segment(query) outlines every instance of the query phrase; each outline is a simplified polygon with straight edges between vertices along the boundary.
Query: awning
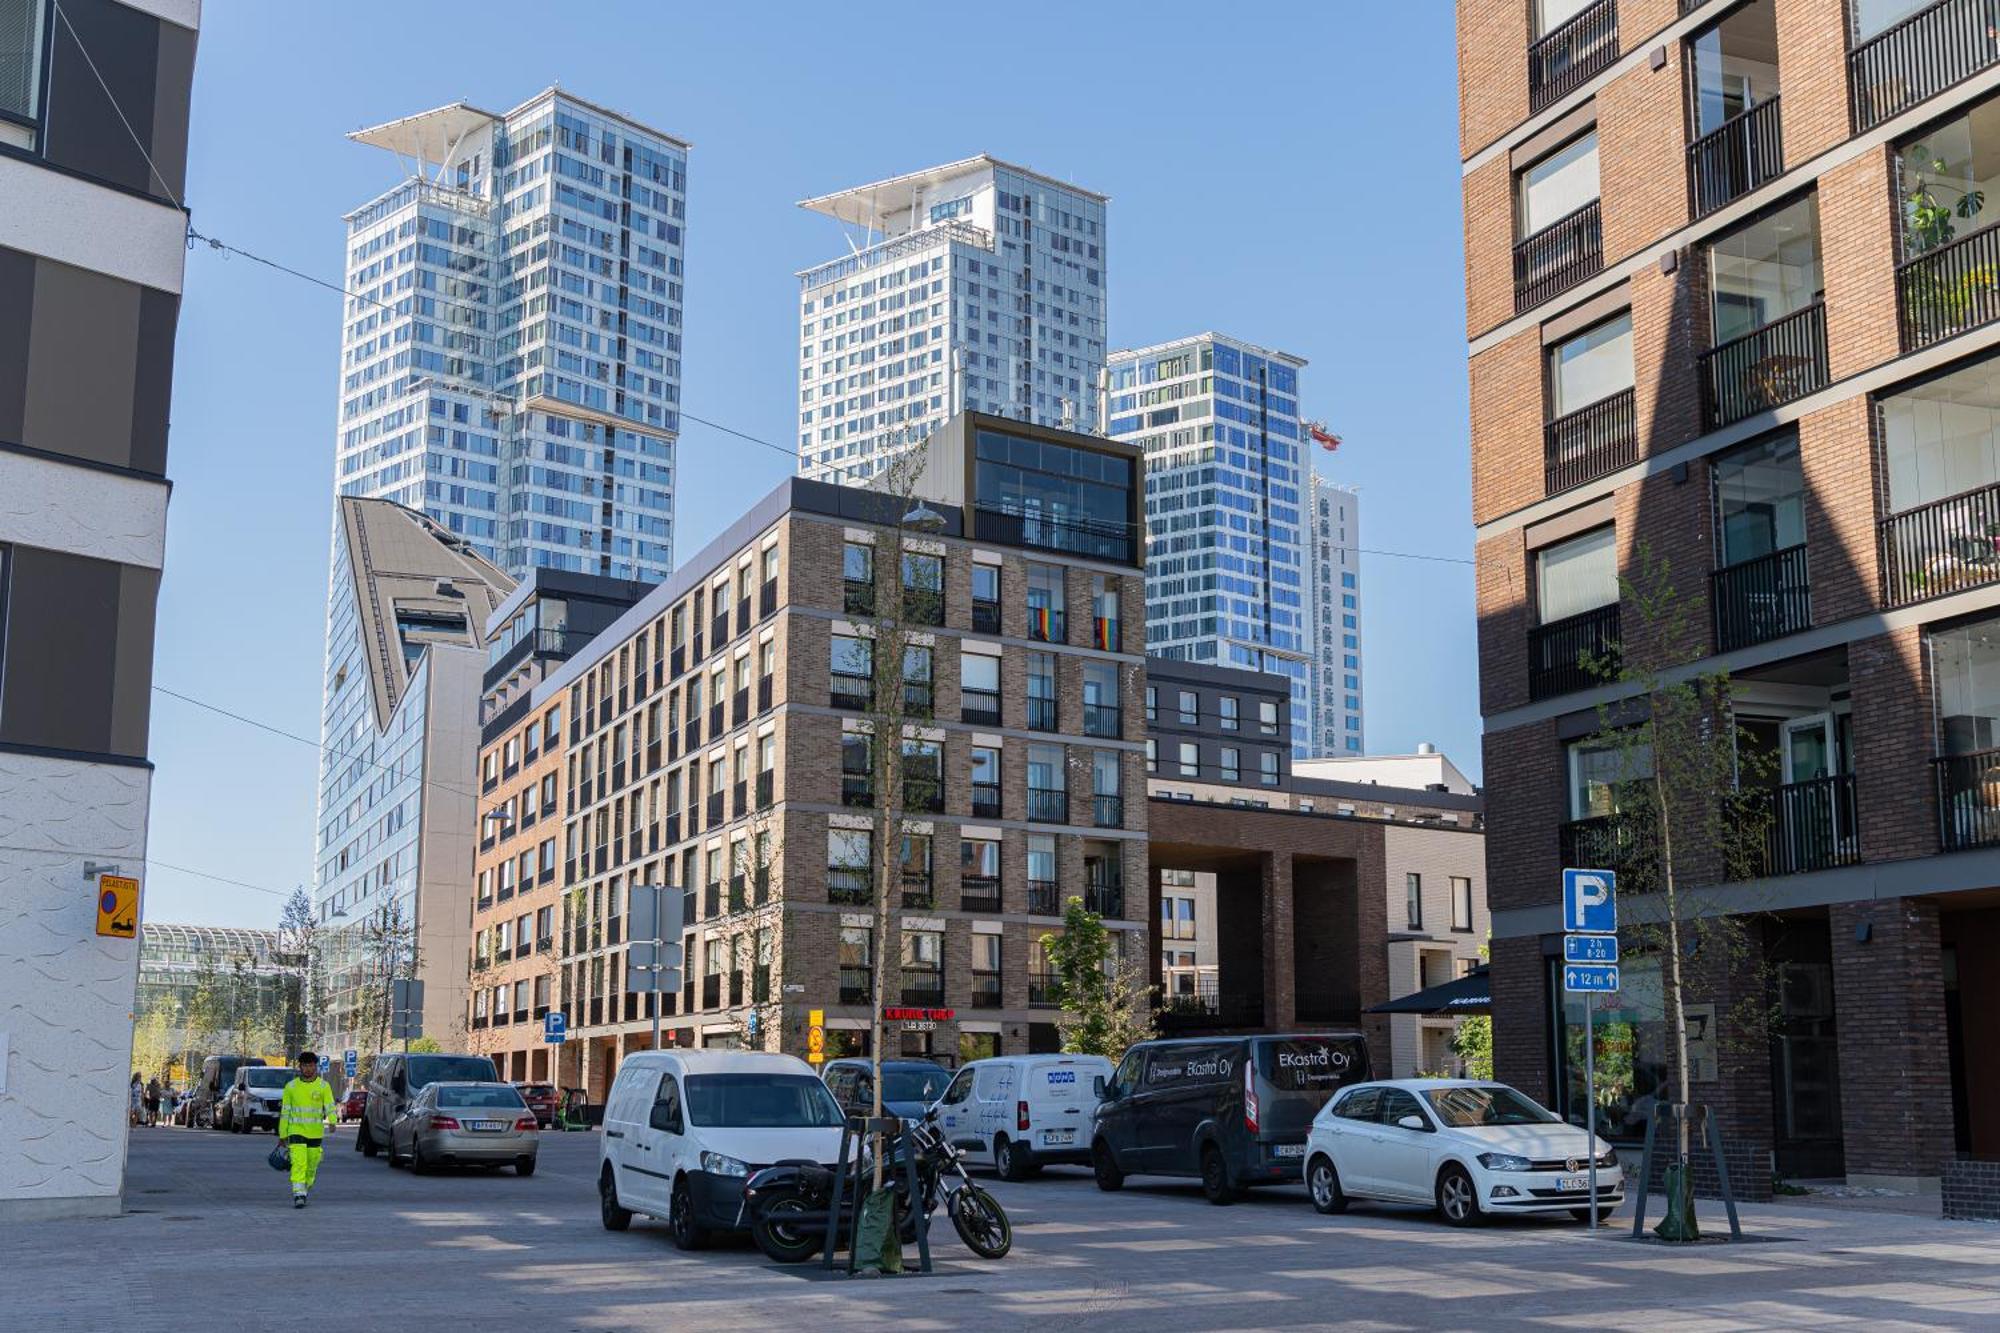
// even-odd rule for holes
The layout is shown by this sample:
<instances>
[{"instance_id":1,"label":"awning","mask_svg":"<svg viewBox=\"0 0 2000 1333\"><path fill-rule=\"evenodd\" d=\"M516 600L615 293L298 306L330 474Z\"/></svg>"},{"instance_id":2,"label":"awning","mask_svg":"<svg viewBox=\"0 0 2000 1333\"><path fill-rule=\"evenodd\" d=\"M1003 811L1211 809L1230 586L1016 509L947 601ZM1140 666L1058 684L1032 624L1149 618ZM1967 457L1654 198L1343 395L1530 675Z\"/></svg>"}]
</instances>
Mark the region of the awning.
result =
<instances>
[{"instance_id":1,"label":"awning","mask_svg":"<svg viewBox=\"0 0 2000 1333\"><path fill-rule=\"evenodd\" d=\"M1445 1016L1491 1012L1490 972L1486 965L1480 965L1464 976L1370 1008L1366 1012L1373 1014L1389 1014L1404 1013Z\"/></svg>"}]
</instances>

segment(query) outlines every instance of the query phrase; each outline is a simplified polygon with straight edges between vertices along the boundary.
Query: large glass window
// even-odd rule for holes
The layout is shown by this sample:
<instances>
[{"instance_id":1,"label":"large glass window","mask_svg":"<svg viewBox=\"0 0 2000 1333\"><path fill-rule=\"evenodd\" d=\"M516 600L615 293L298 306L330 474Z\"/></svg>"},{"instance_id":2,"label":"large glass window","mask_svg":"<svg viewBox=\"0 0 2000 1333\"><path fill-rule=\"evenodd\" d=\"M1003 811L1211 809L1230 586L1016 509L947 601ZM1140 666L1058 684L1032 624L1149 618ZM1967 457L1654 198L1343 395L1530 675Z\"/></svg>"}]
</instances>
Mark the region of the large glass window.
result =
<instances>
[{"instance_id":1,"label":"large glass window","mask_svg":"<svg viewBox=\"0 0 2000 1333\"><path fill-rule=\"evenodd\" d=\"M37 119L40 109L40 62L43 46L44 0L0 0L0 114L28 120ZM10 142L3 135L0 142Z\"/></svg>"},{"instance_id":2,"label":"large glass window","mask_svg":"<svg viewBox=\"0 0 2000 1333\"><path fill-rule=\"evenodd\" d=\"M1709 252L1714 344L1721 345L1812 304L1823 297L1816 196L1811 194L1712 241Z\"/></svg>"},{"instance_id":3,"label":"large glass window","mask_svg":"<svg viewBox=\"0 0 2000 1333\"><path fill-rule=\"evenodd\" d=\"M1849 0L1848 8L1853 31L1852 42L1858 44L1879 34L1910 16L1935 4L1937 0Z\"/></svg>"},{"instance_id":4,"label":"large glass window","mask_svg":"<svg viewBox=\"0 0 2000 1333\"><path fill-rule=\"evenodd\" d=\"M1946 244L2000 218L2000 98L1983 103L1899 147L1899 189L1902 255L1905 259Z\"/></svg>"},{"instance_id":5,"label":"large glass window","mask_svg":"<svg viewBox=\"0 0 2000 1333\"><path fill-rule=\"evenodd\" d=\"M990 431L979 431L976 440L975 504L979 509L1021 519L1020 539L1024 544L1127 561L1132 558L1131 498L1134 481L1131 458Z\"/></svg>"},{"instance_id":6,"label":"large glass window","mask_svg":"<svg viewBox=\"0 0 2000 1333\"><path fill-rule=\"evenodd\" d=\"M1561 27L1594 4L1598 0L1534 0L1532 11L1536 20L1536 36L1543 36Z\"/></svg>"},{"instance_id":7,"label":"large glass window","mask_svg":"<svg viewBox=\"0 0 2000 1333\"><path fill-rule=\"evenodd\" d=\"M1989 620L1931 633L1929 642L1936 703L1937 753L1947 755L1968 753L2000 747L2000 620Z\"/></svg>"},{"instance_id":8,"label":"large glass window","mask_svg":"<svg viewBox=\"0 0 2000 1333\"><path fill-rule=\"evenodd\" d=\"M1066 604L1063 571L1057 567L1030 563L1027 568L1027 592L1028 632L1031 638L1060 643L1066 641Z\"/></svg>"},{"instance_id":9,"label":"large glass window","mask_svg":"<svg viewBox=\"0 0 2000 1333\"><path fill-rule=\"evenodd\" d=\"M1536 234L1599 197L1597 136L1594 128L1531 165L1520 174L1518 185L1518 235L1524 238Z\"/></svg>"},{"instance_id":10,"label":"large glass window","mask_svg":"<svg viewBox=\"0 0 2000 1333\"><path fill-rule=\"evenodd\" d=\"M1538 607L1541 624L1549 624L1618 601L1615 530L1608 525L1536 552L1536 572Z\"/></svg>"},{"instance_id":11,"label":"large glass window","mask_svg":"<svg viewBox=\"0 0 2000 1333\"><path fill-rule=\"evenodd\" d=\"M1779 95L1775 16L1772 0L1759 0L1739 8L1689 41L1696 137L1708 134L1742 112Z\"/></svg>"},{"instance_id":12,"label":"large glass window","mask_svg":"<svg viewBox=\"0 0 2000 1333\"><path fill-rule=\"evenodd\" d=\"M1571 819L1597 818L1615 813L1621 808L1620 790L1627 783L1651 777L1651 747L1641 742L1625 747L1591 739L1570 746L1568 755Z\"/></svg>"},{"instance_id":13,"label":"large glass window","mask_svg":"<svg viewBox=\"0 0 2000 1333\"><path fill-rule=\"evenodd\" d=\"M1669 1041L1658 956L1628 956L1621 963L1620 989L1615 996L1599 998L1592 1020L1597 1098L1597 1132L1614 1141L1642 1141L1654 1105L1673 1099L1667 1054ZM1584 1124L1587 1103L1584 1049L1585 1016L1582 996L1564 996L1563 1007L1564 1118L1575 1124ZM1561 995L1561 977L1551 974L1552 992Z\"/></svg>"},{"instance_id":14,"label":"large glass window","mask_svg":"<svg viewBox=\"0 0 2000 1333\"><path fill-rule=\"evenodd\" d=\"M1990 357L1879 400L1888 510L1899 512L2000 482L2000 356Z\"/></svg>"},{"instance_id":15,"label":"large glass window","mask_svg":"<svg viewBox=\"0 0 2000 1333\"><path fill-rule=\"evenodd\" d=\"M1633 387L1632 328L1630 312L1624 312L1552 346L1549 350L1549 378L1552 416L1559 418Z\"/></svg>"},{"instance_id":16,"label":"large glass window","mask_svg":"<svg viewBox=\"0 0 2000 1333\"><path fill-rule=\"evenodd\" d=\"M1722 567L1728 566L1801 544L1805 541L1804 490L1797 437L1789 434L1727 454L1713 465Z\"/></svg>"}]
</instances>

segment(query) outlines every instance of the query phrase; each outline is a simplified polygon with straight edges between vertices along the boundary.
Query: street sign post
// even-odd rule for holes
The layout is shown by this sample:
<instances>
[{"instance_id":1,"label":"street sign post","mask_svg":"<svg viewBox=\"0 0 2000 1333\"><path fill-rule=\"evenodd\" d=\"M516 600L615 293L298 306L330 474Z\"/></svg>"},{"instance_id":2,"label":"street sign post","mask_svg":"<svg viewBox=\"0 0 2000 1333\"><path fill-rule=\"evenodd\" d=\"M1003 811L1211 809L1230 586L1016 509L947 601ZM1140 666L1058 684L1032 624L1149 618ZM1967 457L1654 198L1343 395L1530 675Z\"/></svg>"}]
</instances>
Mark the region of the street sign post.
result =
<instances>
[{"instance_id":1,"label":"street sign post","mask_svg":"<svg viewBox=\"0 0 2000 1333\"><path fill-rule=\"evenodd\" d=\"M544 1028L543 1041L550 1044L562 1044L566 1039L566 1014L562 1011L551 1011L544 1016Z\"/></svg>"},{"instance_id":2,"label":"street sign post","mask_svg":"<svg viewBox=\"0 0 2000 1333\"><path fill-rule=\"evenodd\" d=\"M1564 936L1564 958L1566 963L1605 963L1616 964L1619 960L1619 950L1617 937L1613 935L1586 935L1573 934Z\"/></svg>"},{"instance_id":3,"label":"street sign post","mask_svg":"<svg viewBox=\"0 0 2000 1333\"><path fill-rule=\"evenodd\" d=\"M1597 994L1617 992L1619 984L1615 872L1607 869L1564 868L1562 872L1562 901L1564 932L1564 992L1581 994L1585 1017L1586 1089L1586 1123L1589 1157L1588 1227L1593 1231L1598 1227L1597 1141L1595 1131L1594 1015Z\"/></svg>"},{"instance_id":4,"label":"street sign post","mask_svg":"<svg viewBox=\"0 0 2000 1333\"><path fill-rule=\"evenodd\" d=\"M1614 934L1617 929L1615 891L1615 872L1607 869L1586 869L1564 868L1563 873L1563 925L1566 932Z\"/></svg>"},{"instance_id":5,"label":"street sign post","mask_svg":"<svg viewBox=\"0 0 2000 1333\"><path fill-rule=\"evenodd\" d=\"M407 1053L409 1040L422 1035L424 994L424 981L416 979L397 978L391 980L391 1036L402 1040Z\"/></svg>"},{"instance_id":6,"label":"street sign post","mask_svg":"<svg viewBox=\"0 0 2000 1333\"><path fill-rule=\"evenodd\" d=\"M343 1065L345 1077L350 1080L358 1076L358 1051L351 1048L344 1051L343 1058Z\"/></svg>"},{"instance_id":7,"label":"street sign post","mask_svg":"<svg viewBox=\"0 0 2000 1333\"><path fill-rule=\"evenodd\" d=\"M653 1049L660 1049L661 1009L660 993L680 990L683 948L679 940L689 924L689 894L680 887L649 885L631 885L627 910L629 931L626 972L628 992L652 992ZM644 978L645 985L634 985L636 978Z\"/></svg>"},{"instance_id":8,"label":"street sign post","mask_svg":"<svg viewBox=\"0 0 2000 1333\"><path fill-rule=\"evenodd\" d=\"M807 1040L808 1048L807 1059L809 1063L816 1066L822 1064L825 1058L824 1009L811 1009L808 1014L808 1025Z\"/></svg>"},{"instance_id":9,"label":"street sign post","mask_svg":"<svg viewBox=\"0 0 2000 1333\"><path fill-rule=\"evenodd\" d=\"M1614 964L1564 964L1564 990L1569 993L1610 993L1619 990L1619 967Z\"/></svg>"}]
</instances>

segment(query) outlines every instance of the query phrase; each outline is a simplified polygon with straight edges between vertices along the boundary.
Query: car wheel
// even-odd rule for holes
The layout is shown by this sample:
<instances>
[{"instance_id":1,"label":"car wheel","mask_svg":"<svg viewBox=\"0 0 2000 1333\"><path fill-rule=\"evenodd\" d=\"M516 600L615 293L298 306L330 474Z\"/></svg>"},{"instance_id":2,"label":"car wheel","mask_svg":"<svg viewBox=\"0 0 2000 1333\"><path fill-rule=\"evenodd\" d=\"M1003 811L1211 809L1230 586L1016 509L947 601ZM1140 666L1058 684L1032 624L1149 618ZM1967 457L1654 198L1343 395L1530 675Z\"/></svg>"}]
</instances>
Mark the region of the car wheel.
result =
<instances>
[{"instance_id":1,"label":"car wheel","mask_svg":"<svg viewBox=\"0 0 2000 1333\"><path fill-rule=\"evenodd\" d=\"M1307 1167L1306 1181L1310 1197L1317 1212L1330 1215L1346 1212L1348 1201L1340 1184L1336 1168L1330 1158L1321 1155L1314 1157Z\"/></svg>"},{"instance_id":2,"label":"car wheel","mask_svg":"<svg viewBox=\"0 0 2000 1333\"><path fill-rule=\"evenodd\" d=\"M1579 1223L1589 1224L1591 1216L1590 1209L1587 1207L1570 1210L1572 1217ZM1609 1221L1615 1211L1615 1206L1610 1207L1600 1206L1598 1210L1598 1221L1600 1225Z\"/></svg>"},{"instance_id":3,"label":"car wheel","mask_svg":"<svg viewBox=\"0 0 2000 1333\"><path fill-rule=\"evenodd\" d=\"M369 1158L377 1156L380 1149L373 1136L367 1123L363 1121L357 1132L356 1143L356 1149Z\"/></svg>"},{"instance_id":4,"label":"car wheel","mask_svg":"<svg viewBox=\"0 0 2000 1333\"><path fill-rule=\"evenodd\" d=\"M686 1176L682 1175L675 1182L671 1195L668 1222L671 1237L675 1247L683 1251L693 1251L703 1248L707 1240L707 1233L695 1217L690 1188Z\"/></svg>"},{"instance_id":5,"label":"car wheel","mask_svg":"<svg viewBox=\"0 0 2000 1333\"><path fill-rule=\"evenodd\" d=\"M399 1169L406 1165L396 1148L392 1139L386 1155L387 1165L393 1169Z\"/></svg>"},{"instance_id":6,"label":"car wheel","mask_svg":"<svg viewBox=\"0 0 2000 1333\"><path fill-rule=\"evenodd\" d=\"M407 1161L412 1172L416 1174L428 1174L432 1169L432 1165L421 1147L421 1142L413 1139L410 1153Z\"/></svg>"},{"instance_id":7,"label":"car wheel","mask_svg":"<svg viewBox=\"0 0 2000 1333\"><path fill-rule=\"evenodd\" d=\"M612 1168L607 1164L600 1173L599 1187L601 1223L607 1231L621 1232L627 1230L632 1220L633 1214L618 1203Z\"/></svg>"},{"instance_id":8,"label":"car wheel","mask_svg":"<svg viewBox=\"0 0 2000 1333\"><path fill-rule=\"evenodd\" d=\"M996 1139L994 1153L996 1172L1003 1179L1010 1182L1019 1182L1026 1179L1030 1171L1027 1152L1022 1146L1003 1135Z\"/></svg>"},{"instance_id":9,"label":"car wheel","mask_svg":"<svg viewBox=\"0 0 2000 1333\"><path fill-rule=\"evenodd\" d=\"M1235 1202L1238 1193L1228 1177L1227 1165L1219 1148L1212 1142L1203 1148L1200 1161L1202 1189L1210 1204L1221 1206Z\"/></svg>"},{"instance_id":10,"label":"car wheel","mask_svg":"<svg viewBox=\"0 0 2000 1333\"><path fill-rule=\"evenodd\" d=\"M538 1159L534 1156L523 1156L516 1159L514 1165L515 1171L518 1176L526 1177L534 1174Z\"/></svg>"},{"instance_id":11,"label":"car wheel","mask_svg":"<svg viewBox=\"0 0 2000 1333\"><path fill-rule=\"evenodd\" d=\"M1479 1203L1476 1186L1465 1168L1454 1163L1446 1166L1439 1174L1436 1187L1436 1202L1438 1211L1448 1223L1455 1226L1468 1227L1478 1225L1484 1216Z\"/></svg>"},{"instance_id":12,"label":"car wheel","mask_svg":"<svg viewBox=\"0 0 2000 1333\"><path fill-rule=\"evenodd\" d=\"M1124 1174L1118 1166L1114 1155L1108 1143L1099 1138L1093 1145L1091 1160L1094 1178L1098 1188L1105 1192L1114 1192L1122 1188L1124 1181Z\"/></svg>"}]
</instances>

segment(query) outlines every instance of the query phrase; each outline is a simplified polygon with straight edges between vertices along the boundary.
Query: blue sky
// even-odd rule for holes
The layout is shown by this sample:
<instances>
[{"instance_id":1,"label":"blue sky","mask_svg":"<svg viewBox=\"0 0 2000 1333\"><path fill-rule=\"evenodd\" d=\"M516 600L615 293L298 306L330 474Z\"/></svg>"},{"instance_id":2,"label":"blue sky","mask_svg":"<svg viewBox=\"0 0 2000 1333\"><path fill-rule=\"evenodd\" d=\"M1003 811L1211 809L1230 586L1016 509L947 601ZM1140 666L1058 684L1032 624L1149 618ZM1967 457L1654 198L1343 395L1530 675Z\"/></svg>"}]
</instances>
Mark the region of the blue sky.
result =
<instances>
[{"instance_id":1,"label":"blue sky","mask_svg":"<svg viewBox=\"0 0 2000 1333\"><path fill-rule=\"evenodd\" d=\"M793 207L799 199L985 151L1107 193L1111 345L1133 347L1209 328L1304 355L1303 410L1328 421L1347 442L1320 470L1362 489L1364 546L1466 558L1471 548L1451 6L1095 4L1022 9L1003 22L979 7L517 3L280 5L208 0L197 63L188 198L197 230L332 282L342 276L342 215L395 183L395 159L345 140L347 131L459 99L504 109L554 81L690 141L684 401L687 410L781 444L793 438L796 373L796 270L843 251L837 224ZM174 486L157 643L156 684L317 740L338 362L339 297L244 259L198 248L189 255L178 345L170 465ZM272 925L282 898L168 868L175 865L276 891L311 882L316 751L156 693L149 919ZM1470 567L1366 555L1362 561L1369 749L1402 752L1430 739L1475 773L1479 763ZM689 422L681 438L676 553L690 555L789 470L782 456Z\"/></svg>"}]
</instances>

